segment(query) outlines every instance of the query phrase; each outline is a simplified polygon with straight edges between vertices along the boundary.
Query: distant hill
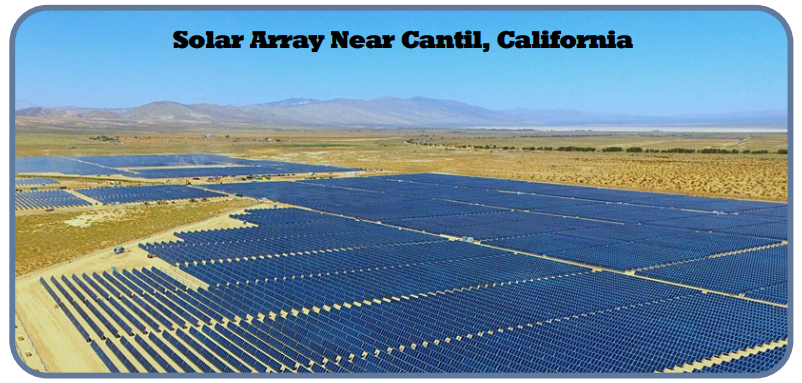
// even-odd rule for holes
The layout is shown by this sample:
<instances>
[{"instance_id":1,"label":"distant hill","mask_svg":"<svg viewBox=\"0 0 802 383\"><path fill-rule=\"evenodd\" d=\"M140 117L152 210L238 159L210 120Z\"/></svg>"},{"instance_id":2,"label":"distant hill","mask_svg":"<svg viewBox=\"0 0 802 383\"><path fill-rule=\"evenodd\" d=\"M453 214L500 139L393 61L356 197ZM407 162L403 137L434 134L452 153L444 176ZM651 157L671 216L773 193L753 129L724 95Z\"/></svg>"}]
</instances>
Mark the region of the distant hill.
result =
<instances>
[{"instance_id":1,"label":"distant hill","mask_svg":"<svg viewBox=\"0 0 802 383\"><path fill-rule=\"evenodd\" d=\"M18 110L32 108L37 106L37 105L27 100L25 100L15 99L15 110Z\"/></svg>"},{"instance_id":2,"label":"distant hill","mask_svg":"<svg viewBox=\"0 0 802 383\"><path fill-rule=\"evenodd\" d=\"M183 123L188 124L269 124L287 126L344 127L458 128L501 128L571 126L580 127L632 126L645 127L681 126L698 127L752 127L783 128L787 126L787 116L785 111L764 111L724 114L677 116L643 116L595 113L562 109L535 109L523 108L508 110L493 110L456 101L418 97L408 98L385 97L371 100L347 99L336 99L324 101L305 98L296 98L273 102L241 106L226 106L211 104L184 104L167 101L149 103L135 108L109 109L69 107L45 108L36 106L15 110L15 116L23 117L65 118L92 121L106 121L125 124Z\"/></svg>"}]
</instances>

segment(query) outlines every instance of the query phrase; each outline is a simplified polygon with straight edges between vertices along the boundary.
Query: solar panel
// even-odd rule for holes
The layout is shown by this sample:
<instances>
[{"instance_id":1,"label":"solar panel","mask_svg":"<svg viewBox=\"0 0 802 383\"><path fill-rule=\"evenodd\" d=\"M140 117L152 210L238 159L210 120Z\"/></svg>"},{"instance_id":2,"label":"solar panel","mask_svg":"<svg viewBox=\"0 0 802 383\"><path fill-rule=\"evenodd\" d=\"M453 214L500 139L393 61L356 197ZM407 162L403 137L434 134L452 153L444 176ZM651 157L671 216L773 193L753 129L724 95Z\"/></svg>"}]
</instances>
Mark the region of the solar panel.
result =
<instances>
[{"instance_id":1,"label":"solar panel","mask_svg":"<svg viewBox=\"0 0 802 383\"><path fill-rule=\"evenodd\" d=\"M44 190L42 191L26 191L14 193L15 201L15 210L45 209L52 208L59 208L83 206L88 206L92 204L63 190Z\"/></svg>"},{"instance_id":2,"label":"solar panel","mask_svg":"<svg viewBox=\"0 0 802 383\"><path fill-rule=\"evenodd\" d=\"M26 178L24 179L15 179L15 186L34 186L55 185L59 183L59 182L53 179L49 178Z\"/></svg>"},{"instance_id":3,"label":"solar panel","mask_svg":"<svg viewBox=\"0 0 802 383\"><path fill-rule=\"evenodd\" d=\"M76 191L105 204L124 203L131 203L166 200L197 199L208 198L223 197L223 194L182 185L151 185L149 186L135 186L113 187L85 189L77 189Z\"/></svg>"},{"instance_id":4,"label":"solar panel","mask_svg":"<svg viewBox=\"0 0 802 383\"><path fill-rule=\"evenodd\" d=\"M787 221L780 205L704 200L719 210L687 209L700 201L683 202L679 196L513 181L425 174L295 182L267 182L209 185L210 190L276 200L309 208L252 209L230 217L251 224L246 227L178 232L175 241L140 244L143 249L175 266L169 274L156 267L82 276L41 281L53 298L71 318L82 334L119 331L132 368L216 372L346 373L351 372L499 372L646 373L660 371L747 350L771 349L706 368L699 372L760 372L772 368L782 356L775 345L788 339Z\"/></svg>"}]
</instances>

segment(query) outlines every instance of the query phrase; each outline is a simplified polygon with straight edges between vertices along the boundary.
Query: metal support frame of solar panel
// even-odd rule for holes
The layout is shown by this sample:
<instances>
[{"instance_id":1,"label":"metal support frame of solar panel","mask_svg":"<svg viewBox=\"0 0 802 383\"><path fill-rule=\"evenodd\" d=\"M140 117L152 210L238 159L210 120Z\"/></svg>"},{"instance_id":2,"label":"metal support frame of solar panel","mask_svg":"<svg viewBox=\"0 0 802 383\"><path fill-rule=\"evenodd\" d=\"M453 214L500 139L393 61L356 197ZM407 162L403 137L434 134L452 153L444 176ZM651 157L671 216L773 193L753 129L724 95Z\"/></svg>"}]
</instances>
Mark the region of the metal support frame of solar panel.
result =
<instances>
[{"instance_id":1,"label":"metal support frame of solar panel","mask_svg":"<svg viewBox=\"0 0 802 383\"><path fill-rule=\"evenodd\" d=\"M60 183L54 179L48 178L15 178L15 186L37 186L56 185Z\"/></svg>"},{"instance_id":2,"label":"metal support frame of solar panel","mask_svg":"<svg viewBox=\"0 0 802 383\"><path fill-rule=\"evenodd\" d=\"M15 192L15 210L38 209L42 209L62 207L74 207L91 205L91 203L75 196L63 190L44 190L40 191L31 191Z\"/></svg>"},{"instance_id":3,"label":"metal support frame of solar panel","mask_svg":"<svg viewBox=\"0 0 802 383\"><path fill-rule=\"evenodd\" d=\"M113 187L82 189L78 189L75 191L105 204L118 203L132 203L165 200L196 199L224 197L224 194L182 185L148 185L146 186L135 186Z\"/></svg>"}]
</instances>

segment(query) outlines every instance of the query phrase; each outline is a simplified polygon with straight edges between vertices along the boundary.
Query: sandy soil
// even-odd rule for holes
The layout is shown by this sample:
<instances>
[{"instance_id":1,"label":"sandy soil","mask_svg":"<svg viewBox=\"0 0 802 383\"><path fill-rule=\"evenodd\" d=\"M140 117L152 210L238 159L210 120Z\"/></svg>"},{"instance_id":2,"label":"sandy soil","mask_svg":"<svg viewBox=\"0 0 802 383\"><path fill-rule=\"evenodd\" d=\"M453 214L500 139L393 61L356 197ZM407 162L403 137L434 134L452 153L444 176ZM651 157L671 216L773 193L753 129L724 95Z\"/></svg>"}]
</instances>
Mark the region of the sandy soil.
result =
<instances>
[{"instance_id":1,"label":"sandy soil","mask_svg":"<svg viewBox=\"0 0 802 383\"><path fill-rule=\"evenodd\" d=\"M24 347L19 351L36 350L44 364L43 368L48 371L73 372L106 371L106 369L80 336L39 282L40 277L48 279L52 276L57 276L107 271L111 271L113 267L124 269L147 267L156 267L161 269L191 287L207 287L208 285L182 272L159 258L147 258L147 252L138 247L138 243L171 240L179 240L171 234L177 231L187 231L252 226L251 224L245 225L240 221L229 218L228 214L237 214L245 211L241 207L204 221L174 228L145 239L138 239L121 244L127 249L124 254L114 254L110 248L95 252L75 261L64 263L26 275L15 280L15 295L16 311L20 319L19 327L33 336L29 340L32 346ZM117 213L113 210L85 214L89 217L75 222L90 225L93 219L107 219Z\"/></svg>"}]
</instances>

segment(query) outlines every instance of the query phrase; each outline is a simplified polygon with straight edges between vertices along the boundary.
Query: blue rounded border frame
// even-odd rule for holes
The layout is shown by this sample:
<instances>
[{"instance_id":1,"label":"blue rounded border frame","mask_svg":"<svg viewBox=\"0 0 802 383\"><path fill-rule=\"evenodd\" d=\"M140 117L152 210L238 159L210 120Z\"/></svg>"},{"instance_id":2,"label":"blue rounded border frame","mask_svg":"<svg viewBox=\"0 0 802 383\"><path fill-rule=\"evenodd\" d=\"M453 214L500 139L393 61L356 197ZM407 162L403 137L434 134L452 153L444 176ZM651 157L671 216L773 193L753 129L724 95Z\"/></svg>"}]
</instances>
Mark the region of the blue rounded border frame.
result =
<instances>
[{"instance_id":1,"label":"blue rounded border frame","mask_svg":"<svg viewBox=\"0 0 802 383\"><path fill-rule=\"evenodd\" d=\"M33 14L46 11L357 11L741 11L762 12L772 16L782 25L786 33L788 54L788 105L788 195L789 223L788 251L793 254L793 76L793 37L790 27L784 17L769 7L754 5L699 5L641 5L629 6L577 5L573 6L529 5L426 6L414 5L344 5L340 6L324 5L297 6L279 5L203 6L181 5L45 5L30 9L19 17L12 28L10 38L9 108L10 178L10 202L13 206L15 163L15 117L13 112L15 104L15 51L16 35L22 23ZM770 370L753 374L724 373L720 374L673 374L627 373L592 374L568 373L453 373L444 374L424 373L411 374L397 373L336 374L314 375L320 378L491 378L651 378L655 379L742 378L761 378L769 376L780 370L788 362L793 346L793 255L787 259L789 263L788 347L782 360ZM126 373L46 373L33 370L20 359L14 343L15 329L10 325L14 323L15 297L15 257L10 256L9 321L9 339L10 351L18 366L30 375L40 378L240 378L264 378L277 376L263 373L249 374L204 374L164 373L147 375ZM15 219L13 208L10 212L10 253L15 251ZM296 375L281 375L281 378L311 378L308 374Z\"/></svg>"}]
</instances>

